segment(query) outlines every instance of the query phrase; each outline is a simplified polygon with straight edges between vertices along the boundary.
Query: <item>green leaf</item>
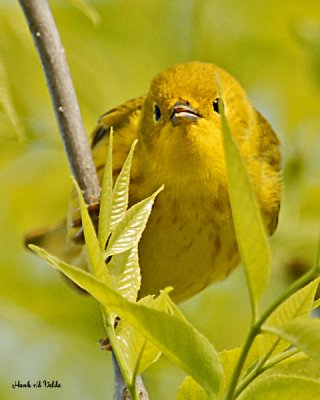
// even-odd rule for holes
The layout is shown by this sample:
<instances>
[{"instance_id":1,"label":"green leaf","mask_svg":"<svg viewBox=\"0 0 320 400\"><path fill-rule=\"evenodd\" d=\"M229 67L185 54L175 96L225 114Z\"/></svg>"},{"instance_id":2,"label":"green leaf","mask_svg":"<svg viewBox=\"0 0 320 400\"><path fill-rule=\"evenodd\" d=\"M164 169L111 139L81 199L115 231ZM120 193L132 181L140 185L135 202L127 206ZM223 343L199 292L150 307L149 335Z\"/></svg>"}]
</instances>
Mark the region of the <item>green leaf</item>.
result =
<instances>
[{"instance_id":1,"label":"green leaf","mask_svg":"<svg viewBox=\"0 0 320 400\"><path fill-rule=\"evenodd\" d=\"M307 285L293 294L276 309L266 321L264 325L271 326L281 326L287 322L297 318L309 318L313 307L315 294L319 283L319 279L315 279ZM260 335L260 354L263 355L273 346L277 339L269 335ZM273 353L282 351L288 346L287 342L280 341L273 352Z\"/></svg>"},{"instance_id":2,"label":"green leaf","mask_svg":"<svg viewBox=\"0 0 320 400\"><path fill-rule=\"evenodd\" d=\"M264 327L263 331L270 333L279 337L286 341L295 346L316 361L320 362L320 319L306 319L300 318L295 320L290 321L279 327Z\"/></svg>"},{"instance_id":3,"label":"green leaf","mask_svg":"<svg viewBox=\"0 0 320 400\"><path fill-rule=\"evenodd\" d=\"M135 329L124 320L120 320L116 330L117 345L126 364L126 368L129 372L131 382L133 382L137 376L151 365L157 361L161 354L158 348L148 341ZM147 306L156 310L168 312L168 308L167 306L169 297L168 296L167 291L162 291L158 297L154 298L154 296L147 296L139 300L138 304Z\"/></svg>"},{"instance_id":4,"label":"green leaf","mask_svg":"<svg viewBox=\"0 0 320 400\"><path fill-rule=\"evenodd\" d=\"M163 186L149 197L137 203L128 210L121 222L117 224L110 238L105 254L106 258L112 255L118 254L126 251L133 247L137 246L151 212L154 201L159 192L163 190Z\"/></svg>"},{"instance_id":5,"label":"green leaf","mask_svg":"<svg viewBox=\"0 0 320 400\"><path fill-rule=\"evenodd\" d=\"M93 225L80 189L76 181L73 178L74 185L76 189L80 206L82 225L84 233L86 246L90 260L90 264L92 269L92 273L97 277L102 280L106 283L110 285L111 284L110 279L100 246L96 233L95 229Z\"/></svg>"},{"instance_id":6,"label":"green leaf","mask_svg":"<svg viewBox=\"0 0 320 400\"><path fill-rule=\"evenodd\" d=\"M225 350L219 353L219 355L220 361L223 367L224 373L224 390L229 386L230 380L234 371L236 365L239 359L241 351L241 347L239 347L228 350Z\"/></svg>"},{"instance_id":7,"label":"green leaf","mask_svg":"<svg viewBox=\"0 0 320 400\"><path fill-rule=\"evenodd\" d=\"M140 269L138 259L138 250L137 246L130 249L126 251L126 252L114 255L108 265L108 269L111 276L111 287L116 290L124 297L130 301L136 301L138 292L140 287L141 281Z\"/></svg>"},{"instance_id":8,"label":"green leaf","mask_svg":"<svg viewBox=\"0 0 320 400\"><path fill-rule=\"evenodd\" d=\"M227 391L232 377L237 364L239 360L242 349L241 347L236 347L236 348L225 350L219 353L219 358L224 370L224 380L223 391ZM242 368L242 371L250 371L259 359L259 349L260 351L259 343L256 338L253 343L247 356Z\"/></svg>"},{"instance_id":9,"label":"green leaf","mask_svg":"<svg viewBox=\"0 0 320 400\"><path fill-rule=\"evenodd\" d=\"M132 145L128 156L113 189L112 153L113 143L113 133L111 129L109 143L103 178L99 222L99 239L101 248L104 249L112 228L120 222L125 215L128 204L128 200L130 173L131 163L136 141ZM111 287L115 289L126 298L132 301L136 300L141 281L140 270L138 259L138 248L135 246L128 250L113 256L108 264L108 270L111 276Z\"/></svg>"},{"instance_id":10,"label":"green leaf","mask_svg":"<svg viewBox=\"0 0 320 400\"><path fill-rule=\"evenodd\" d=\"M107 308L118 314L120 318L126 321L136 329L148 340L158 347L161 352L169 359L187 373L205 389L210 394L217 394L220 388L223 371L217 353L208 340L188 323L180 318L165 313L157 310L150 309L143 305L135 304L128 301L93 276L84 271L69 265L49 254L44 250L35 246L29 246L52 266L62 272L68 277L93 296Z\"/></svg>"},{"instance_id":11,"label":"green leaf","mask_svg":"<svg viewBox=\"0 0 320 400\"><path fill-rule=\"evenodd\" d=\"M101 17L97 10L86 0L68 0L76 7L88 18L89 18L94 25L97 26L99 25L101 21Z\"/></svg>"},{"instance_id":12,"label":"green leaf","mask_svg":"<svg viewBox=\"0 0 320 400\"><path fill-rule=\"evenodd\" d=\"M0 107L14 129L17 135L18 141L22 142L26 140L26 135L25 130L23 126L19 117L19 114L15 107L12 97L11 91L8 82L8 78L6 69L4 63L0 59Z\"/></svg>"},{"instance_id":13,"label":"green leaf","mask_svg":"<svg viewBox=\"0 0 320 400\"><path fill-rule=\"evenodd\" d=\"M253 315L256 316L257 304L268 283L270 264L270 259L269 248L265 231L253 187L240 151L238 146L234 139L225 115L222 101L220 101L219 106L222 128L225 159L228 183L228 188L232 212L237 240L242 262L245 268Z\"/></svg>"},{"instance_id":14,"label":"green leaf","mask_svg":"<svg viewBox=\"0 0 320 400\"><path fill-rule=\"evenodd\" d=\"M313 309L315 309L319 307L320 307L320 298L316 300L313 305Z\"/></svg>"},{"instance_id":15,"label":"green leaf","mask_svg":"<svg viewBox=\"0 0 320 400\"><path fill-rule=\"evenodd\" d=\"M315 380L294 376L289 376L275 375L273 376L268 376L257 380L250 384L246 390L236 399L241 400L294 400L292 399L301 400L320 400L320 382Z\"/></svg>"},{"instance_id":16,"label":"green leaf","mask_svg":"<svg viewBox=\"0 0 320 400\"><path fill-rule=\"evenodd\" d=\"M168 295L165 299L166 299L166 306L170 314L171 314L187 322L187 320L183 313L181 311L177 306ZM167 292L168 291L174 290L171 288L166 288Z\"/></svg>"},{"instance_id":17,"label":"green leaf","mask_svg":"<svg viewBox=\"0 0 320 400\"><path fill-rule=\"evenodd\" d=\"M314 299L317 288L319 284L319 278L317 278L301 289L296 292L280 305L270 316L266 321L266 324L270 326L278 326L282 325L286 322L299 317L304 318L308 318L310 315L313 307Z\"/></svg>"},{"instance_id":18,"label":"green leaf","mask_svg":"<svg viewBox=\"0 0 320 400\"><path fill-rule=\"evenodd\" d=\"M176 395L176 400L210 400L210 398L206 392L201 388L198 383L193 380L190 376L187 376L183 381L178 390L177 397Z\"/></svg>"},{"instance_id":19,"label":"green leaf","mask_svg":"<svg viewBox=\"0 0 320 400\"><path fill-rule=\"evenodd\" d=\"M111 230L122 220L125 215L128 205L129 191L130 173L133 154L135 148L138 140L135 140L132 145L129 153L127 157L119 175L117 179L113 190L112 203L112 208L110 228Z\"/></svg>"},{"instance_id":20,"label":"green leaf","mask_svg":"<svg viewBox=\"0 0 320 400\"><path fill-rule=\"evenodd\" d=\"M112 202L113 192L112 194L113 184L112 154L113 144L113 131L111 128L109 139L109 144L108 149L102 182L100 204L99 219L98 234L101 250L105 248L111 229L111 222Z\"/></svg>"},{"instance_id":21,"label":"green leaf","mask_svg":"<svg viewBox=\"0 0 320 400\"><path fill-rule=\"evenodd\" d=\"M316 380L320 382L320 364L313 360L309 358L304 354L300 352L294 356L279 364L266 371L265 374L274 375L274 374L278 375L282 375L299 376L305 378L312 379Z\"/></svg>"}]
</instances>

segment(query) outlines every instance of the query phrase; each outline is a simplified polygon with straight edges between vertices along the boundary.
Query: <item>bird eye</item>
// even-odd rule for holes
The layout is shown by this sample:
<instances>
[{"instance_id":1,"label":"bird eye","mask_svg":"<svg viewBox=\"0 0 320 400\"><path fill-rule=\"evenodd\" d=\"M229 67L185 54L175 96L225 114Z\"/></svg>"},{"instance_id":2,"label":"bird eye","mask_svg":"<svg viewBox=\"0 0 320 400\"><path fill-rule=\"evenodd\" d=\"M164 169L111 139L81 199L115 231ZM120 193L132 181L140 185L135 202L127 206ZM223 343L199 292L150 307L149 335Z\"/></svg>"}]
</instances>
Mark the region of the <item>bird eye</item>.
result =
<instances>
[{"instance_id":1,"label":"bird eye","mask_svg":"<svg viewBox=\"0 0 320 400\"><path fill-rule=\"evenodd\" d=\"M161 116L161 111L158 105L156 103L154 106L154 117L155 121L159 121L159 120Z\"/></svg>"},{"instance_id":2,"label":"bird eye","mask_svg":"<svg viewBox=\"0 0 320 400\"><path fill-rule=\"evenodd\" d=\"M219 114L219 98L216 98L213 103L213 108L215 112Z\"/></svg>"}]
</instances>

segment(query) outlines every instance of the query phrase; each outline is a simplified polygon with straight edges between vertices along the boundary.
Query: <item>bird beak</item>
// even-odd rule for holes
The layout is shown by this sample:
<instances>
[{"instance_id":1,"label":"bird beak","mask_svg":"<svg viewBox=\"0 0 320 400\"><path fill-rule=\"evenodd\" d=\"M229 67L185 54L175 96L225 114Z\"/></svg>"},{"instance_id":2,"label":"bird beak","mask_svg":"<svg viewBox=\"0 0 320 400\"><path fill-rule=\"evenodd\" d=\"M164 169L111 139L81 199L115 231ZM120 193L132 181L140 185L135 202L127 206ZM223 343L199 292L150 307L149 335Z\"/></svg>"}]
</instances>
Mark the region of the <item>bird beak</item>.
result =
<instances>
[{"instance_id":1,"label":"bird beak","mask_svg":"<svg viewBox=\"0 0 320 400\"><path fill-rule=\"evenodd\" d=\"M187 102L183 101L180 101L176 102L172 109L171 115L170 118L174 126L175 126L181 123L188 123L196 121L201 115L188 104Z\"/></svg>"}]
</instances>

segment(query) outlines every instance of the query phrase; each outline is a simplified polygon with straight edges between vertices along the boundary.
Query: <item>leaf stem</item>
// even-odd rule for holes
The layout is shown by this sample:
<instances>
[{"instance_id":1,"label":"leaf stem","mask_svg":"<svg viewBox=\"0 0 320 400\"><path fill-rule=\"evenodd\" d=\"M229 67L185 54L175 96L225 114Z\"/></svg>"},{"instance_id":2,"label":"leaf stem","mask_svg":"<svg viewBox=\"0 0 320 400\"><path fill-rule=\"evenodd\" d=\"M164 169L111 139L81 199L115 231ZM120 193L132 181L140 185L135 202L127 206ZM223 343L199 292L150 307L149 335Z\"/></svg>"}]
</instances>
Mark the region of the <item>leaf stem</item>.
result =
<instances>
[{"instance_id":1,"label":"leaf stem","mask_svg":"<svg viewBox=\"0 0 320 400\"><path fill-rule=\"evenodd\" d=\"M232 400L237 397L236 389L241 373L242 369L251 347L254 340L257 335L261 332L261 328L263 324L266 320L275 310L278 307L289 297L294 293L301 288L307 283L319 275L318 267L316 266L309 270L296 281L282 294L268 307L266 309L262 314L260 318L253 324L249 332L235 368L231 379L230 384L224 399L227 400Z\"/></svg>"},{"instance_id":2,"label":"leaf stem","mask_svg":"<svg viewBox=\"0 0 320 400\"><path fill-rule=\"evenodd\" d=\"M269 357L277 346L281 339L278 339L271 347L265 355L258 363L255 367L240 383L237 387L235 393L235 398L258 376L278 363L290 357L298 352L298 350L294 349L278 354L274 357L268 361Z\"/></svg>"},{"instance_id":3,"label":"leaf stem","mask_svg":"<svg viewBox=\"0 0 320 400\"><path fill-rule=\"evenodd\" d=\"M242 350L232 376L227 392L224 399L227 400L232 400L234 397L235 390L244 364L250 349L255 337L257 336L260 330L260 327L256 324L254 325L253 325L249 333Z\"/></svg>"},{"instance_id":4,"label":"leaf stem","mask_svg":"<svg viewBox=\"0 0 320 400\"><path fill-rule=\"evenodd\" d=\"M286 351L282 353L278 354L267 362L266 363L264 367L264 370L270 369L270 368L279 363L299 353L300 351L300 350L296 348L292 348L292 349Z\"/></svg>"},{"instance_id":5,"label":"leaf stem","mask_svg":"<svg viewBox=\"0 0 320 400\"><path fill-rule=\"evenodd\" d=\"M309 282L314 279L320 274L317 268L312 268L303 275L290 286L268 307L266 309L262 314L258 322L259 328L273 312L277 308L288 298L294 293L300 289L304 286Z\"/></svg>"},{"instance_id":6,"label":"leaf stem","mask_svg":"<svg viewBox=\"0 0 320 400\"><path fill-rule=\"evenodd\" d=\"M114 400L149 400L149 396L141 376L136 373L133 374L133 379L129 378L129 376L123 362L123 356L119 354L118 349L116 343L116 339L113 320L106 310L106 308L101 305L101 310L103 317L103 322L108 336L112 345L112 359L114 374L115 385ZM129 392L131 397L127 397ZM143 347L142 353L144 349Z\"/></svg>"}]
</instances>

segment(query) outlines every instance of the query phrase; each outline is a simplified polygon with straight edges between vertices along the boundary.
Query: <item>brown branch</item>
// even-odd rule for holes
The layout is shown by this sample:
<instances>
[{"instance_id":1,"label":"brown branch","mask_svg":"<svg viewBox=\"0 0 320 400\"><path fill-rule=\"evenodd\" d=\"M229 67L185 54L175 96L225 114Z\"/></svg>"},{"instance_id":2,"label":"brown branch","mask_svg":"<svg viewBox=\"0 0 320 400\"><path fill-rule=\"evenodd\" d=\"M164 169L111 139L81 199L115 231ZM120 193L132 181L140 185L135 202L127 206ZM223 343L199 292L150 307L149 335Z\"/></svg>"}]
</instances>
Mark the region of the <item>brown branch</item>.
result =
<instances>
[{"instance_id":1,"label":"brown branch","mask_svg":"<svg viewBox=\"0 0 320 400\"><path fill-rule=\"evenodd\" d=\"M41 59L56 116L59 125L60 131L68 158L71 170L82 191L87 204L92 204L99 201L100 195L100 186L86 136L79 108L64 50L63 46L48 3L44 0L19 0L21 6L23 10L36 46Z\"/></svg>"},{"instance_id":2,"label":"brown branch","mask_svg":"<svg viewBox=\"0 0 320 400\"><path fill-rule=\"evenodd\" d=\"M48 3L44 0L19 0L27 21L41 60L51 97L59 128L68 158L71 170L83 193L85 200L88 205L98 202L100 198L100 186L90 149L86 136L79 108L63 46ZM115 400L124 400L130 398L121 373L117 360L113 354L113 361L115 381ZM137 384L140 399L147 400L148 394L143 384L141 377L138 377Z\"/></svg>"},{"instance_id":3,"label":"brown branch","mask_svg":"<svg viewBox=\"0 0 320 400\"><path fill-rule=\"evenodd\" d=\"M112 359L114 371L115 389L114 396L114 400L131 400L131 397L125 383L120 369L115 356L112 352ZM140 375L137 377L136 386L137 391L140 400L149 400L148 392L145 387L142 379Z\"/></svg>"}]
</instances>

